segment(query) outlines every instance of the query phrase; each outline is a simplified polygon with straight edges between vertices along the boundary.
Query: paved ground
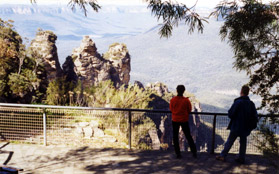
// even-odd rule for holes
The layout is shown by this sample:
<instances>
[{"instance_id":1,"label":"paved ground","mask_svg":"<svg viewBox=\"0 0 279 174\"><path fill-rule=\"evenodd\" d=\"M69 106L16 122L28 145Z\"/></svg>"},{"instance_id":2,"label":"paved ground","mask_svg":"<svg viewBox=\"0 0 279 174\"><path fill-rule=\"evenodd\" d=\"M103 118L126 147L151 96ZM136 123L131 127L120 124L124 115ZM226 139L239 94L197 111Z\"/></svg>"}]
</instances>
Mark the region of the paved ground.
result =
<instances>
[{"instance_id":1,"label":"paved ground","mask_svg":"<svg viewBox=\"0 0 279 174\"><path fill-rule=\"evenodd\" d=\"M0 159L1 163L6 163L10 166L19 167L24 169L24 173L33 173L39 174L43 173L60 174L83 174L106 173L133 173L137 174L144 173L191 173L196 174L200 173L205 174L214 173L218 174L225 173L237 173L246 174L261 173L274 174L278 171L269 165L269 162L259 155L247 155L247 165L239 165L234 162L235 155L230 155L227 162L216 161L215 156L205 153L199 153L197 159L192 158L191 153L183 153L183 159L175 159L172 151L137 151L139 150L130 151L126 149L111 149L109 148L103 149L84 147L79 148L57 147L50 146L46 147L37 145L7 144L1 141L0 148ZM11 155L9 159L9 154Z\"/></svg>"}]
</instances>

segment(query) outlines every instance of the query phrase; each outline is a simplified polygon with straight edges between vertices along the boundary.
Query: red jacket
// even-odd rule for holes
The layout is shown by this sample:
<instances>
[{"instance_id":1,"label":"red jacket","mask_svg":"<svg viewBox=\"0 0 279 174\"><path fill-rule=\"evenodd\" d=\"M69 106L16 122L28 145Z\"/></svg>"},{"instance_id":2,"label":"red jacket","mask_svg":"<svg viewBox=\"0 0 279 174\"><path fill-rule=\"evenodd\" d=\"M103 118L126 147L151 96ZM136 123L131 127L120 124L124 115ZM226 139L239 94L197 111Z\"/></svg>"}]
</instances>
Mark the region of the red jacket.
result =
<instances>
[{"instance_id":1,"label":"red jacket","mask_svg":"<svg viewBox=\"0 0 279 174\"><path fill-rule=\"evenodd\" d=\"M192 108L190 100L188 98L181 96L175 96L177 97L173 97L170 102L170 109L172 113L172 121L177 122L187 122L189 119L189 113L191 112Z\"/></svg>"}]
</instances>

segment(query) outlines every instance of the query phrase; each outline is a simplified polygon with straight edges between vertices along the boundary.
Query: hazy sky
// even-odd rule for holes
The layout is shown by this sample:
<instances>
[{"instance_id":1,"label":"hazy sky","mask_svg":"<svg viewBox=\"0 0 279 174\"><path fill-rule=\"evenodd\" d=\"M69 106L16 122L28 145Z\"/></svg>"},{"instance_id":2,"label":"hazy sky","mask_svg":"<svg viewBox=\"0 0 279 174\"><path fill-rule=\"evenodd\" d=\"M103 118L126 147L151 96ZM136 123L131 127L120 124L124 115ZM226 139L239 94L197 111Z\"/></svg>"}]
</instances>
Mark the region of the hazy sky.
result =
<instances>
[{"instance_id":1,"label":"hazy sky","mask_svg":"<svg viewBox=\"0 0 279 174\"><path fill-rule=\"evenodd\" d=\"M142 1L144 0L99 0L96 2L98 2L102 5L142 5L147 4ZM217 3L221 1L222 0L198 0L198 6L201 7L211 7L209 8L215 7ZM65 4L69 2L71 0L36 0L38 5L43 4ZM30 4L30 0L0 0L0 4ZM190 6L196 3L197 0L174 0L174 2L178 2L186 4Z\"/></svg>"}]
</instances>

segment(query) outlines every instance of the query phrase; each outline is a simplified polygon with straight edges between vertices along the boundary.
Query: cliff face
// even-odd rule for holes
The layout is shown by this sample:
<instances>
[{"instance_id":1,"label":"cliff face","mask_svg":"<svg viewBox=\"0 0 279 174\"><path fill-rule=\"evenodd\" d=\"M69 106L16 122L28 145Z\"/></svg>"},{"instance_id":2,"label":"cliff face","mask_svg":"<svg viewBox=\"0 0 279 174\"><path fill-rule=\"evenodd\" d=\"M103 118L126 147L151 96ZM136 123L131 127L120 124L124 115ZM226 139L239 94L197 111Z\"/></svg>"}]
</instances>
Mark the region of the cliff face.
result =
<instances>
[{"instance_id":1,"label":"cliff face","mask_svg":"<svg viewBox=\"0 0 279 174\"><path fill-rule=\"evenodd\" d=\"M95 85L102 81L109 80L113 81L115 86L119 87L124 84L124 85L128 85L130 78L130 56L126 47L124 44L115 44L110 47L107 53L105 53L104 57L99 54L97 50L96 46L92 39L88 36L84 36L81 45L73 51L72 55L68 57L66 61L63 65L63 69L67 79L71 79L75 81L81 80L85 86Z\"/></svg>"},{"instance_id":2,"label":"cliff face","mask_svg":"<svg viewBox=\"0 0 279 174\"><path fill-rule=\"evenodd\" d=\"M36 35L35 39L32 40L30 47L31 50L35 56L37 60L35 61L40 62L41 62L45 69L47 76L47 80L50 81L54 80L57 77L61 77L63 73L59 62L57 52L57 48L55 44L57 37L53 32L49 31L39 31Z\"/></svg>"}]
</instances>

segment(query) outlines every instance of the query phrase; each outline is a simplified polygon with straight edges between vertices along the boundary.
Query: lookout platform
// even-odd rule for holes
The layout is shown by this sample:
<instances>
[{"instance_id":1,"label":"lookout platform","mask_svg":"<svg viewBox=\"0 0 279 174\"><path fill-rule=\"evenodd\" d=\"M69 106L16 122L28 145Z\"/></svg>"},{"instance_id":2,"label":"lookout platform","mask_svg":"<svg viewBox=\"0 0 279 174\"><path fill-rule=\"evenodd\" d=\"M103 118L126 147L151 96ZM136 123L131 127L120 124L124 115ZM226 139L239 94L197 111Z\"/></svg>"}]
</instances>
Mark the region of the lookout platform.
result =
<instances>
[{"instance_id":1,"label":"lookout platform","mask_svg":"<svg viewBox=\"0 0 279 174\"><path fill-rule=\"evenodd\" d=\"M220 173L233 174L239 173L243 174L266 173L271 173L275 174L278 171L261 155L247 155L247 163L243 165L238 164L233 161L236 155L232 154L229 155L226 162L223 162L215 160L215 156L208 153L199 153L197 160L192 157L191 153L187 152L182 153L183 157L182 159L176 159L174 155L173 151L157 151L159 150L146 151L122 149L104 148L100 149L91 147L85 147L73 148L60 146L46 146L22 144L12 144L1 142L1 147L0 159L3 164L5 161L7 165L24 169L24 171L19 173L28 173L77 174L110 173L116 174L121 173L172 173L176 174L181 173L185 173L222 174Z\"/></svg>"}]
</instances>

